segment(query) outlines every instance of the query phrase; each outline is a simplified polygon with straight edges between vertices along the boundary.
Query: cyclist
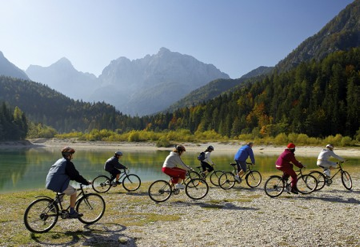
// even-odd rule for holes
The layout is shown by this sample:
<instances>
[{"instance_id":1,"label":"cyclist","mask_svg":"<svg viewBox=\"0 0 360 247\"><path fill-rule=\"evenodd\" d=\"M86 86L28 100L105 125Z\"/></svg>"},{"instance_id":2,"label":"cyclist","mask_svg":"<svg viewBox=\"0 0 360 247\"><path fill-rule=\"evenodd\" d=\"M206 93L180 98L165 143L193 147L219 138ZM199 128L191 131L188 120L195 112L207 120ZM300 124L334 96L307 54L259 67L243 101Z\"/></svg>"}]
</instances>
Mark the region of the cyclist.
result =
<instances>
[{"instance_id":1,"label":"cyclist","mask_svg":"<svg viewBox=\"0 0 360 247\"><path fill-rule=\"evenodd\" d=\"M209 173L214 170L213 166L215 165L213 161L211 160L210 156L212 151L214 151L214 147L210 145L210 146L206 147L208 148L204 151L204 158L205 159L201 160L201 166L203 171L203 175L205 176Z\"/></svg>"},{"instance_id":2,"label":"cyclist","mask_svg":"<svg viewBox=\"0 0 360 247\"><path fill-rule=\"evenodd\" d=\"M185 179L187 169L188 170L193 170L182 161L180 156L186 151L185 147L182 145L176 145L175 147L166 158L163 164L162 171L164 173L171 177L171 185L175 185L175 189L184 189L184 185L181 184L182 180Z\"/></svg>"},{"instance_id":3,"label":"cyclist","mask_svg":"<svg viewBox=\"0 0 360 247\"><path fill-rule=\"evenodd\" d=\"M116 151L113 157L109 158L105 163L104 167L105 171L109 172L111 174L111 178L110 181L112 181L116 178L115 183L117 184L121 184L121 182L119 182L120 175L121 173L119 169L127 169L127 167L123 165L119 162L119 160L123 155L121 151Z\"/></svg>"},{"instance_id":4,"label":"cyclist","mask_svg":"<svg viewBox=\"0 0 360 247\"><path fill-rule=\"evenodd\" d=\"M293 169L293 165L298 166L296 167L302 168L303 166L295 157L295 146L293 143L289 143L284 151L279 157L276 162L276 169L277 169L283 172L283 174L282 178L286 181L290 175L291 177L291 192L297 194L298 194L297 185L296 187L297 181L297 175Z\"/></svg>"},{"instance_id":5,"label":"cyclist","mask_svg":"<svg viewBox=\"0 0 360 247\"><path fill-rule=\"evenodd\" d=\"M319 153L317 161L317 166L321 167L324 169L324 173L329 179L330 175L330 169L338 167L336 162L329 161L329 157L333 157L339 160L340 161L345 161L345 159L335 154L333 150L334 148L335 147L331 144L327 144L325 149L324 149Z\"/></svg>"},{"instance_id":6,"label":"cyclist","mask_svg":"<svg viewBox=\"0 0 360 247\"><path fill-rule=\"evenodd\" d=\"M64 193L70 196L70 207L69 218L78 218L83 215L79 213L74 209L75 206L77 193L76 189L70 185L70 180L74 180L82 184L87 185L91 184L91 182L82 177L76 169L72 161L73 155L76 151L70 147L64 147L61 151L63 158L58 159L51 167L47 175L46 180L46 188L51 190L55 192Z\"/></svg>"},{"instance_id":7,"label":"cyclist","mask_svg":"<svg viewBox=\"0 0 360 247\"><path fill-rule=\"evenodd\" d=\"M247 160L249 156L252 162L252 165L255 165L255 161L254 154L252 149L253 145L253 142L249 142L245 145L241 146L237 152L234 157L234 161L235 160L237 165L237 169L238 173L235 175L235 179L239 182L240 182L240 178L246 171L246 160Z\"/></svg>"}]
</instances>

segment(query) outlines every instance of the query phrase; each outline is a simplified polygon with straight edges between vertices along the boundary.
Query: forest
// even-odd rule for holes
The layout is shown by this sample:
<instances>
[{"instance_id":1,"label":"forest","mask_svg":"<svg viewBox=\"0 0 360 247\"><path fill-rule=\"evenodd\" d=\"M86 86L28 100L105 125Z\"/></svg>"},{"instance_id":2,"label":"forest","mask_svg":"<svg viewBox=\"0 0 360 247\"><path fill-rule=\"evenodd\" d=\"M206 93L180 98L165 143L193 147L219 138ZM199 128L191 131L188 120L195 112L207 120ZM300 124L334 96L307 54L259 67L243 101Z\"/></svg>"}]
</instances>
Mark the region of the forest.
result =
<instances>
[{"instance_id":1,"label":"forest","mask_svg":"<svg viewBox=\"0 0 360 247\"><path fill-rule=\"evenodd\" d=\"M131 117L118 112L114 107L103 102L91 103L73 100L39 83L6 77L0 77L0 102L4 101L15 109L11 115L9 108L3 103L0 115L0 138L25 138L29 132L34 136L44 128L48 129L47 133L51 135L69 133L79 133L87 134L93 131L107 130L116 134L130 133L132 131L143 131L156 132L186 130L191 134L198 133L214 133L224 138L237 139L241 136L247 135L256 138L276 137L280 134L288 135L292 133L301 134L316 138L324 138L338 134L360 141L359 119L360 115L360 48L354 48L346 52L340 51L331 54L319 62L314 60L306 63L302 63L293 69L280 73L275 69L272 73L262 77L256 81L250 80L228 91L213 99L193 106L181 108L170 112L141 117Z\"/></svg>"}]
</instances>

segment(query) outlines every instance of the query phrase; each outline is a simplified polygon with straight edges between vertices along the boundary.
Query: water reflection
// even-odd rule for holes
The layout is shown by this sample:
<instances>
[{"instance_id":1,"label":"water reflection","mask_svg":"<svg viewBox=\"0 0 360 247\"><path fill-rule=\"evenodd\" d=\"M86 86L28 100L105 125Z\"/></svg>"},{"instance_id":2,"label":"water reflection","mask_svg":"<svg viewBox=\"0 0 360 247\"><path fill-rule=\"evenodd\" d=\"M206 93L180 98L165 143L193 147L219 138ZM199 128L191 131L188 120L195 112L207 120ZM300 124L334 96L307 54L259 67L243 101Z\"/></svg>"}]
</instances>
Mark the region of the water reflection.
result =
<instances>
[{"instance_id":1,"label":"water reflection","mask_svg":"<svg viewBox=\"0 0 360 247\"><path fill-rule=\"evenodd\" d=\"M38 189L45 187L45 178L50 167L60 156L59 149L48 149L39 148L35 149L0 149L0 192L7 192ZM169 151L141 151L125 151L121 161L125 166L129 167L131 172L139 175L142 181L151 181L162 178L167 180L167 176L162 173L161 169L163 162ZM92 179L101 174L108 174L103 170L104 162L113 155L113 151L103 150L77 150L73 161L76 167L86 179ZM274 164L278 155L256 155L256 169L262 173L264 178L270 175L279 173L275 168ZM232 170L229 164L233 162L233 155L225 154L227 155L214 152L211 159L215 162L217 170ZM355 165L359 163L360 159L352 157L347 159L347 162L344 167L353 176L359 172L359 168ZM185 163L194 168L200 164L196 159L197 153L188 152L182 157ZM297 158L304 164L306 164L308 170L317 169L316 164L316 157L302 157L297 154Z\"/></svg>"}]
</instances>

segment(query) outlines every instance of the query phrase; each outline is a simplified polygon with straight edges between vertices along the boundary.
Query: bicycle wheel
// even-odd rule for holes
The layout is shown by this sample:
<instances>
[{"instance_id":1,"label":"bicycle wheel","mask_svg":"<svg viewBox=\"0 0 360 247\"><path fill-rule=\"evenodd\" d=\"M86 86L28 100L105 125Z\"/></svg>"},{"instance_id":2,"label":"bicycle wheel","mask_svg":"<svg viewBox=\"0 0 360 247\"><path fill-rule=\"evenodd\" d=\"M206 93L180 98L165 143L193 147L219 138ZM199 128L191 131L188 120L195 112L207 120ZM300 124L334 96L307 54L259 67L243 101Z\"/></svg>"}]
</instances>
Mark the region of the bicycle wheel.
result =
<instances>
[{"instance_id":1,"label":"bicycle wheel","mask_svg":"<svg viewBox=\"0 0 360 247\"><path fill-rule=\"evenodd\" d=\"M42 198L34 201L29 205L25 211L24 216L24 223L27 229L32 232L37 233L42 233L47 232L54 227L58 219L58 215L59 209L57 204L52 199L48 198Z\"/></svg>"},{"instance_id":2,"label":"bicycle wheel","mask_svg":"<svg viewBox=\"0 0 360 247\"><path fill-rule=\"evenodd\" d=\"M95 191L99 193L105 193L110 190L111 186L111 183L110 178L104 175L100 175L94 179L92 183L92 187L94 190Z\"/></svg>"},{"instance_id":3,"label":"bicycle wheel","mask_svg":"<svg viewBox=\"0 0 360 247\"><path fill-rule=\"evenodd\" d=\"M323 189L326 183L325 175L322 173L318 171L313 171L308 174L311 175L315 177L317 181L317 186L315 190L315 191L319 191L319 190Z\"/></svg>"},{"instance_id":4,"label":"bicycle wheel","mask_svg":"<svg viewBox=\"0 0 360 247\"><path fill-rule=\"evenodd\" d=\"M199 200L205 197L207 194L209 190L209 187L206 181L205 180L196 178L197 179L192 179L186 184L185 188L185 192L188 197L194 200Z\"/></svg>"},{"instance_id":5,"label":"bicycle wheel","mask_svg":"<svg viewBox=\"0 0 360 247\"><path fill-rule=\"evenodd\" d=\"M282 177L276 175L268 178L269 179L265 182L264 189L266 194L270 197L277 197L281 195L284 190L285 184L282 178Z\"/></svg>"},{"instance_id":6,"label":"bicycle wheel","mask_svg":"<svg viewBox=\"0 0 360 247\"><path fill-rule=\"evenodd\" d=\"M210 182L215 186L219 186L219 180L220 176L224 173L221 171L213 171L210 176Z\"/></svg>"},{"instance_id":7,"label":"bicycle wheel","mask_svg":"<svg viewBox=\"0 0 360 247\"><path fill-rule=\"evenodd\" d=\"M157 180L150 185L148 190L148 194L151 199L156 202L163 202L169 199L172 193L172 189L170 184L167 181L163 180Z\"/></svg>"},{"instance_id":8,"label":"bicycle wheel","mask_svg":"<svg viewBox=\"0 0 360 247\"><path fill-rule=\"evenodd\" d=\"M92 224L96 222L101 219L105 211L106 205L105 201L104 200L100 195L93 193L88 193L90 194L85 194L77 203L76 208L77 212L84 214L79 219L82 223L87 224Z\"/></svg>"},{"instance_id":9,"label":"bicycle wheel","mask_svg":"<svg viewBox=\"0 0 360 247\"><path fill-rule=\"evenodd\" d=\"M245 178L246 182L249 187L254 188L259 186L262 180L262 176L261 176L260 172L256 171L250 171L246 176Z\"/></svg>"},{"instance_id":10,"label":"bicycle wheel","mask_svg":"<svg viewBox=\"0 0 360 247\"><path fill-rule=\"evenodd\" d=\"M225 190L228 190L234 187L235 183L235 178L233 174L234 173L229 172L225 172L219 177L219 181L218 182L220 187Z\"/></svg>"},{"instance_id":11,"label":"bicycle wheel","mask_svg":"<svg viewBox=\"0 0 360 247\"><path fill-rule=\"evenodd\" d=\"M352 180L350 174L346 171L342 171L341 176L342 182L344 186L347 190L351 190L352 186Z\"/></svg>"},{"instance_id":12,"label":"bicycle wheel","mask_svg":"<svg viewBox=\"0 0 360 247\"><path fill-rule=\"evenodd\" d=\"M192 179L197 179L195 178L201 179L202 177L198 172L194 171L190 171L192 170L188 171L186 174L186 177L184 181L183 179L183 183L186 184Z\"/></svg>"},{"instance_id":13,"label":"bicycle wheel","mask_svg":"<svg viewBox=\"0 0 360 247\"><path fill-rule=\"evenodd\" d=\"M122 181L122 184L125 190L130 191L135 191L140 188L141 182L140 177L134 174L127 174Z\"/></svg>"},{"instance_id":14,"label":"bicycle wheel","mask_svg":"<svg viewBox=\"0 0 360 247\"><path fill-rule=\"evenodd\" d=\"M298 179L297 184L297 188L300 193L305 194L309 194L316 190L317 184L318 184L317 179L313 176L309 174L305 175L301 175Z\"/></svg>"}]
</instances>

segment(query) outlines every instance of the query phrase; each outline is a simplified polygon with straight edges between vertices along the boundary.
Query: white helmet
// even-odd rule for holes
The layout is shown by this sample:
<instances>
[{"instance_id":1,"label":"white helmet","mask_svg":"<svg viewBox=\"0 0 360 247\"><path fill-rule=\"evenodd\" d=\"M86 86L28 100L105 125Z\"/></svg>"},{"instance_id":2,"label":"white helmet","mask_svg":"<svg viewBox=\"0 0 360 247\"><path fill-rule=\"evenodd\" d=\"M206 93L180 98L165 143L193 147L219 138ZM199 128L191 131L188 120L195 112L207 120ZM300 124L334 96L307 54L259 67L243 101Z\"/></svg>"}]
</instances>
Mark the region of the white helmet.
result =
<instances>
[{"instance_id":1,"label":"white helmet","mask_svg":"<svg viewBox=\"0 0 360 247\"><path fill-rule=\"evenodd\" d=\"M331 149L331 150L335 147L331 144L327 144L326 147L327 148Z\"/></svg>"}]
</instances>

